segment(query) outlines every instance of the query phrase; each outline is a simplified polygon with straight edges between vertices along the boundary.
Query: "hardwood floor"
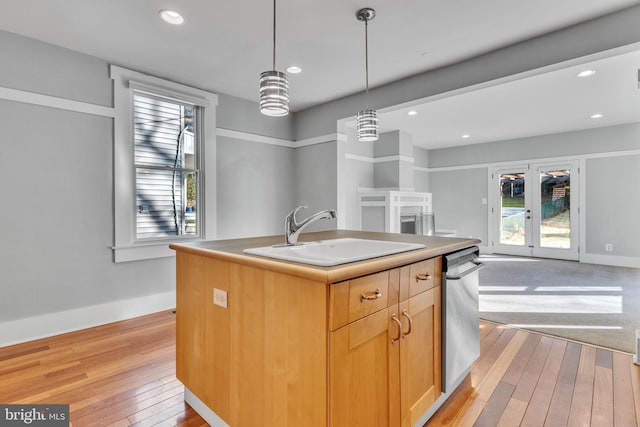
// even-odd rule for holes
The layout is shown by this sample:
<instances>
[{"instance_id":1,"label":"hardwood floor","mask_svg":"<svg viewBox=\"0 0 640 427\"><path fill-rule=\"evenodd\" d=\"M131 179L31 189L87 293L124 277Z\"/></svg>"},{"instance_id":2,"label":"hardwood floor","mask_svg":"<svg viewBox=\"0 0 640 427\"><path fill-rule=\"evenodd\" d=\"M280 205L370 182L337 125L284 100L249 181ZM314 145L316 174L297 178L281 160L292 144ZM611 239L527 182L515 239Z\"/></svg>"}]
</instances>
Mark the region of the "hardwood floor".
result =
<instances>
[{"instance_id":1,"label":"hardwood floor","mask_svg":"<svg viewBox=\"0 0 640 427\"><path fill-rule=\"evenodd\" d=\"M576 426L631 427L640 425L640 367L634 364L630 355L481 321L481 355L466 380L430 420L426 426L504 426Z\"/></svg>"},{"instance_id":2,"label":"hardwood floor","mask_svg":"<svg viewBox=\"0 0 640 427\"><path fill-rule=\"evenodd\" d=\"M134 319L0 349L0 403L51 404L70 404L72 426L204 426L208 425L183 401L183 387L175 378L175 316L167 311ZM631 427L640 425L640 368L632 363L630 355L482 322L481 327L481 356L463 384L433 417L426 426L601 426Z\"/></svg>"},{"instance_id":3,"label":"hardwood floor","mask_svg":"<svg viewBox=\"0 0 640 427\"><path fill-rule=\"evenodd\" d=\"M145 426L156 425L207 426L206 422L183 401L183 386L175 377L175 315L167 311L151 315L0 349L0 403L51 404L70 404L70 417L72 426Z\"/></svg>"}]
</instances>

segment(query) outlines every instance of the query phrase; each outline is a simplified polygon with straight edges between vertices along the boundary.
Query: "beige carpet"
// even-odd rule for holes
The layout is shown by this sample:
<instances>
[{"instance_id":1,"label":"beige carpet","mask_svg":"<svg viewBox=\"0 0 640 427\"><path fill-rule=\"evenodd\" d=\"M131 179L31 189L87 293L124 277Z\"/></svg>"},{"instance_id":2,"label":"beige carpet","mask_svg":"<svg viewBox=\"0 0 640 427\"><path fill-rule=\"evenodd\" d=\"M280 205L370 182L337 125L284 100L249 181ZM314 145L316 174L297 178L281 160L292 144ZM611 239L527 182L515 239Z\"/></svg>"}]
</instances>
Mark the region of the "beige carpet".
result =
<instances>
[{"instance_id":1,"label":"beige carpet","mask_svg":"<svg viewBox=\"0 0 640 427\"><path fill-rule=\"evenodd\" d=\"M577 262L534 258L487 255L480 258L487 266L480 271L480 317L487 320L583 342L635 354L635 330L640 328L640 269L583 264Z\"/></svg>"}]
</instances>

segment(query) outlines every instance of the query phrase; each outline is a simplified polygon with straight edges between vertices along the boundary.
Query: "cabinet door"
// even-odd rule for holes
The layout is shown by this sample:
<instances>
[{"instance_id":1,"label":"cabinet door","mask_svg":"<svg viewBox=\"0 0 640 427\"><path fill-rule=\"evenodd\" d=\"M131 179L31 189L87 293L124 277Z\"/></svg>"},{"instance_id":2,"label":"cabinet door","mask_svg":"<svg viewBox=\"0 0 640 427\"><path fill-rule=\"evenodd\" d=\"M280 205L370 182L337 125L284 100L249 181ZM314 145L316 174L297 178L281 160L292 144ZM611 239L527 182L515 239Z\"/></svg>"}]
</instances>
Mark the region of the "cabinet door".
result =
<instances>
[{"instance_id":1,"label":"cabinet door","mask_svg":"<svg viewBox=\"0 0 640 427\"><path fill-rule=\"evenodd\" d=\"M368 427L398 427L400 422L399 405L399 374L398 370L399 350L399 342L391 343L392 339L400 337L400 328L391 315L397 315L394 307L381 310L362 319L329 333L329 352L330 356L329 367L329 410L331 426Z\"/></svg>"},{"instance_id":2,"label":"cabinet door","mask_svg":"<svg viewBox=\"0 0 640 427\"><path fill-rule=\"evenodd\" d=\"M403 336L400 343L400 371L402 427L412 427L428 409L441 394L441 312L440 285L400 303L399 309L403 324Z\"/></svg>"}]
</instances>

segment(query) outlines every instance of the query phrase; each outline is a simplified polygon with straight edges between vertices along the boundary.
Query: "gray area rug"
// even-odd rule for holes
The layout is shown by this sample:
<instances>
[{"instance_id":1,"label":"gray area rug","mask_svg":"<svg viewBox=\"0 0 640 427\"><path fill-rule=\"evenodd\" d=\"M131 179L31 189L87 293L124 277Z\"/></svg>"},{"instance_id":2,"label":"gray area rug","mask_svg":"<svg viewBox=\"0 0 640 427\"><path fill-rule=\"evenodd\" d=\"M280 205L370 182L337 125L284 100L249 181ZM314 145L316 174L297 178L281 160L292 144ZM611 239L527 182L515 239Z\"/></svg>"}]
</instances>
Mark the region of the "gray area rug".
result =
<instances>
[{"instance_id":1,"label":"gray area rug","mask_svg":"<svg viewBox=\"0 0 640 427\"><path fill-rule=\"evenodd\" d=\"M480 272L480 317L486 320L582 342L635 354L635 331L640 328L640 269L586 264L570 261L491 255L483 255L480 260L487 265Z\"/></svg>"}]
</instances>

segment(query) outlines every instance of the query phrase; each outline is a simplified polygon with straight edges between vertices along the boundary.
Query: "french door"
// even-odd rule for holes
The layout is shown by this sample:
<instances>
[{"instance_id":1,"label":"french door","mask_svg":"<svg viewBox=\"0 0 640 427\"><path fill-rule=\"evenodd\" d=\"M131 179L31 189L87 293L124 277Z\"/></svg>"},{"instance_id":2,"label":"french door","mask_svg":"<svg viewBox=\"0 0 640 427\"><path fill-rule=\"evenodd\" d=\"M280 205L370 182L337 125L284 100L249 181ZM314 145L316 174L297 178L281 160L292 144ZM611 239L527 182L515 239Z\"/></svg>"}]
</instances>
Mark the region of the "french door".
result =
<instances>
[{"instance_id":1,"label":"french door","mask_svg":"<svg viewBox=\"0 0 640 427\"><path fill-rule=\"evenodd\" d=\"M494 197L492 205L492 217L494 225L493 248L494 252L508 254L549 258L577 260L579 256L578 247L579 242L578 211L578 174L579 170L577 160L559 163L534 163L495 168L492 174Z\"/></svg>"}]
</instances>

